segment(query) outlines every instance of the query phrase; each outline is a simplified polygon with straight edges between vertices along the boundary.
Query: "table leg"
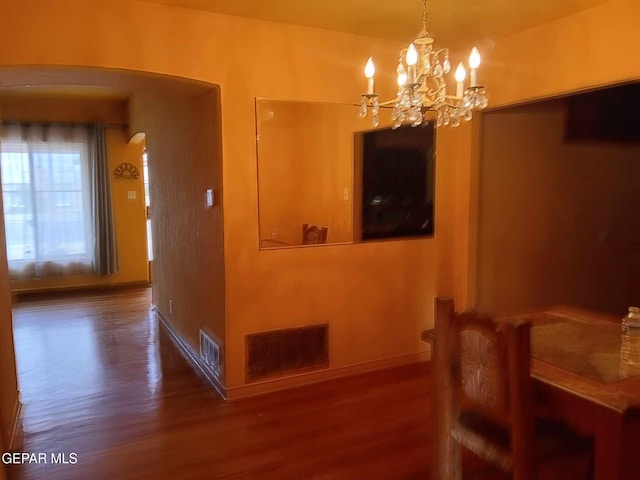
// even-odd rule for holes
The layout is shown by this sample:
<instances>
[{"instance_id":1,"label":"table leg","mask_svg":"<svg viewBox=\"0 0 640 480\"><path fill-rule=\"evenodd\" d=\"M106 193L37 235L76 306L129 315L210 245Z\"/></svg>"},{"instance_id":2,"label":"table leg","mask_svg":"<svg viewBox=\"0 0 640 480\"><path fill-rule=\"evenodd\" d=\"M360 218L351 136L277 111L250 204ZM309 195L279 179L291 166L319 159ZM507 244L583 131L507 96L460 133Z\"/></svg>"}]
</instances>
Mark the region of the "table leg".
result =
<instances>
[{"instance_id":1,"label":"table leg","mask_svg":"<svg viewBox=\"0 0 640 480\"><path fill-rule=\"evenodd\" d=\"M622 477L623 443L624 419L621 413L607 410L602 414L598 420L595 431L594 472L594 480L610 480L614 479L627 480L633 480L629 475Z\"/></svg>"},{"instance_id":2,"label":"table leg","mask_svg":"<svg viewBox=\"0 0 640 480\"><path fill-rule=\"evenodd\" d=\"M640 444L640 406L632 406L626 410L621 422L622 435L621 436L620 461L621 479L626 480L638 479L640 470L638 466L640 459L638 451L638 447Z\"/></svg>"}]
</instances>

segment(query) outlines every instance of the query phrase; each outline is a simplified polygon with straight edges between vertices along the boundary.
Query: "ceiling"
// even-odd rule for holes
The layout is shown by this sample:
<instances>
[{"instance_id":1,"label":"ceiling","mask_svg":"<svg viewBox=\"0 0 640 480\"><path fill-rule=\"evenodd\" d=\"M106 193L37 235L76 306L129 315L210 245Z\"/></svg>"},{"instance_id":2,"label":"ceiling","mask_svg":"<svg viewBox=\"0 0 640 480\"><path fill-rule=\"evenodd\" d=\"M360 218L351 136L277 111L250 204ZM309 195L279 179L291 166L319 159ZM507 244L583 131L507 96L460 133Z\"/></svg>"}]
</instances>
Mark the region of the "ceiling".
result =
<instances>
[{"instance_id":1,"label":"ceiling","mask_svg":"<svg viewBox=\"0 0 640 480\"><path fill-rule=\"evenodd\" d=\"M415 38L421 28L422 0L234 0L145 0L152 3L254 18L282 23L295 24L407 42ZM474 44L482 49L490 46L495 39L573 14L610 0L428 0L428 29L440 46L465 49ZM144 85L153 85L162 92L181 93L212 87L194 82L156 81L123 75L107 75L96 69L5 69L0 76L0 94L36 94L109 97L118 99ZM82 85L94 85L91 89Z\"/></svg>"},{"instance_id":2,"label":"ceiling","mask_svg":"<svg viewBox=\"0 0 640 480\"><path fill-rule=\"evenodd\" d=\"M422 0L234 0L148 0L154 3L293 24L378 37L406 42L412 40L421 28ZM603 3L609 0L431 0L427 3L428 15L428 29L435 39L447 40L447 44L465 42L479 44L570 15Z\"/></svg>"}]
</instances>

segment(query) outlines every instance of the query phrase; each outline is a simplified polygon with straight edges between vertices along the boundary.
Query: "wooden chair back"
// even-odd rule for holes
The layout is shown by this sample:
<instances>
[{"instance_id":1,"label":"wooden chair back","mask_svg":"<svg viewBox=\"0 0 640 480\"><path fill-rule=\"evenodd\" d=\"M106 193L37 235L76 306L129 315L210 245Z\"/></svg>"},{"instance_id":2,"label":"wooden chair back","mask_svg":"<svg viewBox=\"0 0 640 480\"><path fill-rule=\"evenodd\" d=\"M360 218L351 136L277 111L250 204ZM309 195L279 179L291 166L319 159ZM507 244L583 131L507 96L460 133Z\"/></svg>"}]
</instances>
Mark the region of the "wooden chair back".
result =
<instances>
[{"instance_id":1,"label":"wooden chair back","mask_svg":"<svg viewBox=\"0 0 640 480\"><path fill-rule=\"evenodd\" d=\"M518 320L497 320L474 311L455 313L452 299L436 298L436 362L440 372L438 389L442 388L440 404L448 403L449 407L438 413L449 416L444 421L450 438L472 451L484 460L505 471L512 472L514 480L533 479L534 464L532 397L530 371L530 323ZM446 478L460 478L459 454L453 448L447 460L455 463L447 467L450 472Z\"/></svg>"},{"instance_id":2,"label":"wooden chair back","mask_svg":"<svg viewBox=\"0 0 640 480\"><path fill-rule=\"evenodd\" d=\"M313 225L303 224L302 229L302 245L323 244L327 242L328 227L320 227Z\"/></svg>"}]
</instances>

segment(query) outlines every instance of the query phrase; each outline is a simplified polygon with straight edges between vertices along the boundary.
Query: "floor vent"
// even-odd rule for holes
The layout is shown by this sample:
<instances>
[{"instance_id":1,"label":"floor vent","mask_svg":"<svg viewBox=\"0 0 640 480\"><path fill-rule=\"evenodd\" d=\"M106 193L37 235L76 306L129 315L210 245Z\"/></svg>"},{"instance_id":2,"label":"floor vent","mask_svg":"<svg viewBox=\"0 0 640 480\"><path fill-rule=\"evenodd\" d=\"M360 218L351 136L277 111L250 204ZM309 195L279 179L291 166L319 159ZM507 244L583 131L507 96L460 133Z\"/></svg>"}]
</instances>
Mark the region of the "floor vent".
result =
<instances>
[{"instance_id":1,"label":"floor vent","mask_svg":"<svg viewBox=\"0 0 640 480\"><path fill-rule=\"evenodd\" d=\"M200 330L200 356L205 366L218 377L220 374L220 349L218 344L206 333L202 330Z\"/></svg>"},{"instance_id":2,"label":"floor vent","mask_svg":"<svg viewBox=\"0 0 640 480\"><path fill-rule=\"evenodd\" d=\"M247 381L255 381L268 377L290 374L296 372L307 371L329 367L328 344L328 324L322 324L305 327L279 330L246 335L247 363Z\"/></svg>"}]
</instances>

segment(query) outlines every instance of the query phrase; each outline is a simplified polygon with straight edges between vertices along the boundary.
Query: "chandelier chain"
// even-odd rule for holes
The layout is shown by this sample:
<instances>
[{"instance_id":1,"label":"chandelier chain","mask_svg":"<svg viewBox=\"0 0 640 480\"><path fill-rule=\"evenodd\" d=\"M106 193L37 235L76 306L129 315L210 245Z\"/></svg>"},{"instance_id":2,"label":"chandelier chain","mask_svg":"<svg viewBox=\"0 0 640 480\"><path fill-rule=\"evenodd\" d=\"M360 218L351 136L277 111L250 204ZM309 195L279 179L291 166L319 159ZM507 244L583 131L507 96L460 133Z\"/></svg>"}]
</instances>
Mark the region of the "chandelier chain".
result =
<instances>
[{"instance_id":1,"label":"chandelier chain","mask_svg":"<svg viewBox=\"0 0 640 480\"><path fill-rule=\"evenodd\" d=\"M427 32L427 0L423 0L423 31Z\"/></svg>"}]
</instances>

